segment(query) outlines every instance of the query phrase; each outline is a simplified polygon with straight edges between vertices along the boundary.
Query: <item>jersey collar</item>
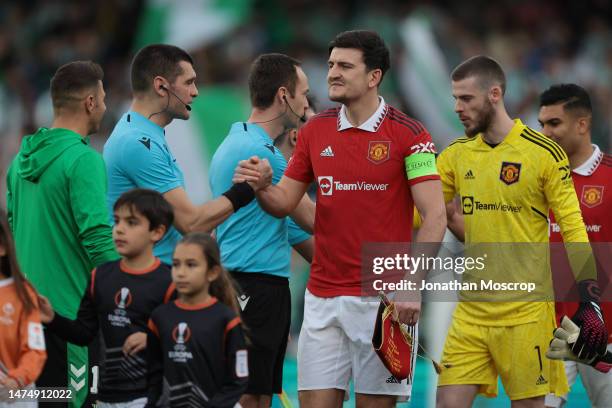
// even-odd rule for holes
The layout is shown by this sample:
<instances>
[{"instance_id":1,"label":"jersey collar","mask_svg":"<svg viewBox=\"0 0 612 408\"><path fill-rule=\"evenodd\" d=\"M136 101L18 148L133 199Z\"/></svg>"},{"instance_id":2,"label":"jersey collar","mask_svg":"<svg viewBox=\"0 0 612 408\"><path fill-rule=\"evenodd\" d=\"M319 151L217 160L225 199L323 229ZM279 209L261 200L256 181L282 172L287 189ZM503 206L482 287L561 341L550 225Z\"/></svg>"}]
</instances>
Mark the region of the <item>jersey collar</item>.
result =
<instances>
[{"instance_id":1,"label":"jersey collar","mask_svg":"<svg viewBox=\"0 0 612 408\"><path fill-rule=\"evenodd\" d=\"M140 275L148 273L153 271L159 267L161 263L160 259L156 257L153 263L153 264L148 267L141 270L136 269L128 267L123 259L120 262L120 268L123 272L134 275Z\"/></svg>"},{"instance_id":2,"label":"jersey collar","mask_svg":"<svg viewBox=\"0 0 612 408\"><path fill-rule=\"evenodd\" d=\"M604 155L603 154L598 146L592 143L593 148L593 152L591 156L582 164L576 168L572 170L575 173L582 176L591 176L595 171L598 167Z\"/></svg>"},{"instance_id":3,"label":"jersey collar","mask_svg":"<svg viewBox=\"0 0 612 408\"><path fill-rule=\"evenodd\" d=\"M218 299L215 297L211 297L206 301L199 304L194 305L186 304L177 299L174 302L176 306L184 310L198 310L206 308L211 306L217 303Z\"/></svg>"},{"instance_id":4,"label":"jersey collar","mask_svg":"<svg viewBox=\"0 0 612 408\"><path fill-rule=\"evenodd\" d=\"M388 106L385 102L383 98L379 95L379 105L377 109L371 117L359 126L357 128L365 131L372 132L376 132L382 123L388 111ZM342 131L347 129L354 128L354 127L349 121L346 115L346 109L345 105L342 105L338 116L338 131Z\"/></svg>"},{"instance_id":5,"label":"jersey collar","mask_svg":"<svg viewBox=\"0 0 612 408\"><path fill-rule=\"evenodd\" d=\"M525 129L527 127L521 120L517 118L518 119L514 119L514 125L502 142L507 142L511 144L513 143L513 141L517 139Z\"/></svg>"},{"instance_id":6,"label":"jersey collar","mask_svg":"<svg viewBox=\"0 0 612 408\"><path fill-rule=\"evenodd\" d=\"M259 125L255 123L249 122L238 122L233 125L240 128L244 128L245 131L249 131L253 132L259 136L265 143L273 144L274 142L268 133Z\"/></svg>"},{"instance_id":7,"label":"jersey collar","mask_svg":"<svg viewBox=\"0 0 612 408\"><path fill-rule=\"evenodd\" d=\"M507 143L509 144L513 144L513 141L518 138L525 128L526 127L521 120L517 118L512 121L514 121L514 125L510 131L505 137L497 146ZM491 148L492 147L485 142L482 132L475 137L478 137L478 142L483 146Z\"/></svg>"},{"instance_id":8,"label":"jersey collar","mask_svg":"<svg viewBox=\"0 0 612 408\"><path fill-rule=\"evenodd\" d=\"M7 278L0 280L0 287L4 287L10 285L14 283L14 278L12 277L8 277L10 278Z\"/></svg>"}]
</instances>

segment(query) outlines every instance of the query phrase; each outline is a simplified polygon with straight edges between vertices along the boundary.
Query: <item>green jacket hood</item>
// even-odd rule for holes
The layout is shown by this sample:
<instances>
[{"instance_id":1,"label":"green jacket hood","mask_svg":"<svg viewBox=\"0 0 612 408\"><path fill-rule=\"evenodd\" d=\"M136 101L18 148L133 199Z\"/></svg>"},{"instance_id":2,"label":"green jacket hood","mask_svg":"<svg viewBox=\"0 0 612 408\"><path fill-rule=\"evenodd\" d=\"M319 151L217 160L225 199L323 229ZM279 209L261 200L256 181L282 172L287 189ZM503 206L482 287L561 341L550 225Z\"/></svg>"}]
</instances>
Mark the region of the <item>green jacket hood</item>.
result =
<instances>
[{"instance_id":1,"label":"green jacket hood","mask_svg":"<svg viewBox=\"0 0 612 408\"><path fill-rule=\"evenodd\" d=\"M70 130L57 128L53 129L44 128L40 128L37 132L31 135L24 137L18 157L16 162L18 175L32 182L36 182L55 159L70 147L81 144L88 144L89 138L83 138L78 134Z\"/></svg>"}]
</instances>

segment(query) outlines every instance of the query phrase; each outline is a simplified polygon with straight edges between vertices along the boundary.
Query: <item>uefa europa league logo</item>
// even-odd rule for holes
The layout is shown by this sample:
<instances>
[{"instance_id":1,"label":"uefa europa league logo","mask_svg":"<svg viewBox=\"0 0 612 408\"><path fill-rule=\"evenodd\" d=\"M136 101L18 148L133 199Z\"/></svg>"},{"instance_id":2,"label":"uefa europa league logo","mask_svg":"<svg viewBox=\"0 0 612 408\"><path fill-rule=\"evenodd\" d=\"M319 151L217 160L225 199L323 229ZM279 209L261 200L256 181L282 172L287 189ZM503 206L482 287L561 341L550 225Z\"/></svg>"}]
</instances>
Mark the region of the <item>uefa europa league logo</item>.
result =
<instances>
[{"instance_id":1,"label":"uefa europa league logo","mask_svg":"<svg viewBox=\"0 0 612 408\"><path fill-rule=\"evenodd\" d=\"M183 322L182 322L178 324L178 334L176 342L179 344L184 344L185 340L185 333L188 328L187 323Z\"/></svg>"},{"instance_id":2,"label":"uefa europa league logo","mask_svg":"<svg viewBox=\"0 0 612 408\"><path fill-rule=\"evenodd\" d=\"M120 291L120 298L119 302L117 306L121 309L125 309L126 305L126 302L130 293L129 289L125 287L122 287Z\"/></svg>"}]
</instances>

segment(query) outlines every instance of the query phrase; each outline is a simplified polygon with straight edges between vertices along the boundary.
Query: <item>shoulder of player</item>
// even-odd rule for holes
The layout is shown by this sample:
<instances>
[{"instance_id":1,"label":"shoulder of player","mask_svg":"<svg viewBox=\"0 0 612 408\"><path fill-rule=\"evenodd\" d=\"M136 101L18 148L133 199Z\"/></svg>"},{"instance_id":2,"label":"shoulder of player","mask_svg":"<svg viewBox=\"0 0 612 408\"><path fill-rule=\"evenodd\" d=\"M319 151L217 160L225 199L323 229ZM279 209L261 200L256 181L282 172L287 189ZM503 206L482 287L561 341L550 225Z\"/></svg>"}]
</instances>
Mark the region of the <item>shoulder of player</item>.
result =
<instances>
[{"instance_id":1,"label":"shoulder of player","mask_svg":"<svg viewBox=\"0 0 612 408\"><path fill-rule=\"evenodd\" d=\"M121 262L118 258L118 260L109 261L101 264L99 265L95 268L96 272L96 277L100 277L100 273L106 273L110 271L120 270L120 262Z\"/></svg>"},{"instance_id":2,"label":"shoulder of player","mask_svg":"<svg viewBox=\"0 0 612 408\"><path fill-rule=\"evenodd\" d=\"M600 163L601 166L608 171L612 172L612 155L605 153L604 153Z\"/></svg>"},{"instance_id":3,"label":"shoulder of player","mask_svg":"<svg viewBox=\"0 0 612 408\"><path fill-rule=\"evenodd\" d=\"M160 262L159 266L151 272L152 275L157 283L160 287L164 287L164 290L167 290L168 286L172 284L172 277L171 275L172 267L164 262Z\"/></svg>"},{"instance_id":4,"label":"shoulder of player","mask_svg":"<svg viewBox=\"0 0 612 408\"><path fill-rule=\"evenodd\" d=\"M144 130L139 128L131 128L121 132L113 132L107 141L105 147L106 150L108 144L112 144L115 149L122 148L129 148L133 146L136 147L150 149L151 144L155 144L159 145L158 137L153 136Z\"/></svg>"},{"instance_id":5,"label":"shoulder of player","mask_svg":"<svg viewBox=\"0 0 612 408\"><path fill-rule=\"evenodd\" d=\"M244 122L237 122L232 128L217 150L215 155L220 154L224 160L239 160L246 159L252 156L257 156L261 158L267 158L271 163L279 158L283 158L282 153L268 138L263 138L259 131L254 130L255 126L251 126ZM245 125L243 126L238 126L235 125Z\"/></svg>"},{"instance_id":6,"label":"shoulder of player","mask_svg":"<svg viewBox=\"0 0 612 408\"><path fill-rule=\"evenodd\" d=\"M152 312L150 316L151 320L153 320L156 325L158 325L162 322L168 321L168 318L180 312L181 309L175 305L175 300L158 305Z\"/></svg>"},{"instance_id":7,"label":"shoulder of player","mask_svg":"<svg viewBox=\"0 0 612 408\"><path fill-rule=\"evenodd\" d=\"M453 140L448 146L441 151L439 157L452 157L448 155L460 154L460 152L464 152L477 145L475 142L478 138L478 136L473 137L463 136Z\"/></svg>"},{"instance_id":8,"label":"shoulder of player","mask_svg":"<svg viewBox=\"0 0 612 408\"><path fill-rule=\"evenodd\" d=\"M450 150L468 148L472 146L477 139L478 141L478 136L469 137L467 136L463 136L453 140L443 151Z\"/></svg>"},{"instance_id":9,"label":"shoulder of player","mask_svg":"<svg viewBox=\"0 0 612 408\"><path fill-rule=\"evenodd\" d=\"M116 146L114 150L110 152L105 152L105 159L112 163L116 163L129 168L133 167L137 163L154 163L161 160L164 164L173 157L172 156L167 145L160 141L143 132L133 132L120 146Z\"/></svg>"},{"instance_id":10,"label":"shoulder of player","mask_svg":"<svg viewBox=\"0 0 612 408\"><path fill-rule=\"evenodd\" d=\"M337 119L340 111L340 107L336 107L328 109L327 109L313 116L307 123L315 122L317 121L324 120Z\"/></svg>"},{"instance_id":11,"label":"shoulder of player","mask_svg":"<svg viewBox=\"0 0 612 408\"><path fill-rule=\"evenodd\" d=\"M319 126L324 125L328 126L333 124L334 128L337 126L340 109L339 107L327 109L315 115L308 120L300 129L301 133L307 132L308 130Z\"/></svg>"},{"instance_id":12,"label":"shoulder of player","mask_svg":"<svg viewBox=\"0 0 612 408\"><path fill-rule=\"evenodd\" d=\"M264 158L268 159L273 169L278 168L278 166L286 166L285 160L283 155L281 151L272 143L261 141L256 142L258 143L253 143L247 146L243 146L240 152L240 156L245 159L252 156L257 156L263 159Z\"/></svg>"},{"instance_id":13,"label":"shoulder of player","mask_svg":"<svg viewBox=\"0 0 612 408\"><path fill-rule=\"evenodd\" d=\"M98 288L98 282L102 282L110 280L116 280L120 276L121 272L120 264L120 260L114 260L98 265L92 272L92 278L94 281L94 286Z\"/></svg>"},{"instance_id":14,"label":"shoulder of player","mask_svg":"<svg viewBox=\"0 0 612 408\"><path fill-rule=\"evenodd\" d=\"M525 127L519 136L519 139L526 148L533 152L546 161L553 161L554 163L558 163L568 159L566 154L560 145L551 139L545 136L541 133L527 126Z\"/></svg>"},{"instance_id":15,"label":"shoulder of player","mask_svg":"<svg viewBox=\"0 0 612 408\"><path fill-rule=\"evenodd\" d=\"M426 130L425 126L419 121L415 119L410 117L398 109L390 105L387 105L387 110L386 117L389 121L392 126L396 126L408 131L414 135L418 135L422 133Z\"/></svg>"},{"instance_id":16,"label":"shoulder of player","mask_svg":"<svg viewBox=\"0 0 612 408\"><path fill-rule=\"evenodd\" d=\"M229 306L218 299L213 306L215 312L223 321L230 322L236 318L239 317L233 309Z\"/></svg>"},{"instance_id":17,"label":"shoulder of player","mask_svg":"<svg viewBox=\"0 0 612 408\"><path fill-rule=\"evenodd\" d=\"M172 266L162 261L161 261L159 266L154 270L165 274L166 273L171 272L172 268Z\"/></svg>"},{"instance_id":18,"label":"shoulder of player","mask_svg":"<svg viewBox=\"0 0 612 408\"><path fill-rule=\"evenodd\" d=\"M103 156L99 152L87 145L80 144L72 147L70 154L64 155L62 159L66 170L71 175L77 174L82 171L95 169L100 170L107 168Z\"/></svg>"},{"instance_id":19,"label":"shoulder of player","mask_svg":"<svg viewBox=\"0 0 612 408\"><path fill-rule=\"evenodd\" d=\"M26 280L25 283L25 289L28 295L37 308L38 306L39 308L38 293L36 290L30 282Z\"/></svg>"}]
</instances>

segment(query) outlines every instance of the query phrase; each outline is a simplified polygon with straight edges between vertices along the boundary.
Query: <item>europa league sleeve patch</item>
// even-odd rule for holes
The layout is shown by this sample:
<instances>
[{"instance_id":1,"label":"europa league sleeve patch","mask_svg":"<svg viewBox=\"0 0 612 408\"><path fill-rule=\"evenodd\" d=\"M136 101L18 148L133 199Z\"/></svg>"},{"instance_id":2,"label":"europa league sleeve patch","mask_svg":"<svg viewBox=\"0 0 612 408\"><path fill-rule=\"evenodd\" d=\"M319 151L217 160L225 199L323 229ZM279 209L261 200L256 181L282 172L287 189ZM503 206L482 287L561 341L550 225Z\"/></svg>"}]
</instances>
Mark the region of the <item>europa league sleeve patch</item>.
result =
<instances>
[{"instance_id":1,"label":"europa league sleeve patch","mask_svg":"<svg viewBox=\"0 0 612 408\"><path fill-rule=\"evenodd\" d=\"M400 381L409 377L412 371L412 365L413 339L403 325L393 319L394 305L388 301L384 295L381 295L382 299L378 310L377 315L372 342L375 351L385 366L394 377Z\"/></svg>"},{"instance_id":2,"label":"europa league sleeve patch","mask_svg":"<svg viewBox=\"0 0 612 408\"><path fill-rule=\"evenodd\" d=\"M420 177L427 176L438 175L435 158L435 154L426 152L427 153L414 153L404 158L406 172L408 180L412 180Z\"/></svg>"},{"instance_id":3,"label":"europa league sleeve patch","mask_svg":"<svg viewBox=\"0 0 612 408\"><path fill-rule=\"evenodd\" d=\"M248 354L247 350L238 350L236 353L236 366L235 368L237 378L243 378L248 377Z\"/></svg>"},{"instance_id":4,"label":"europa league sleeve patch","mask_svg":"<svg viewBox=\"0 0 612 408\"><path fill-rule=\"evenodd\" d=\"M28 347L33 350L38 350L45 351L45 344L42 324L37 322L28 322Z\"/></svg>"}]
</instances>

